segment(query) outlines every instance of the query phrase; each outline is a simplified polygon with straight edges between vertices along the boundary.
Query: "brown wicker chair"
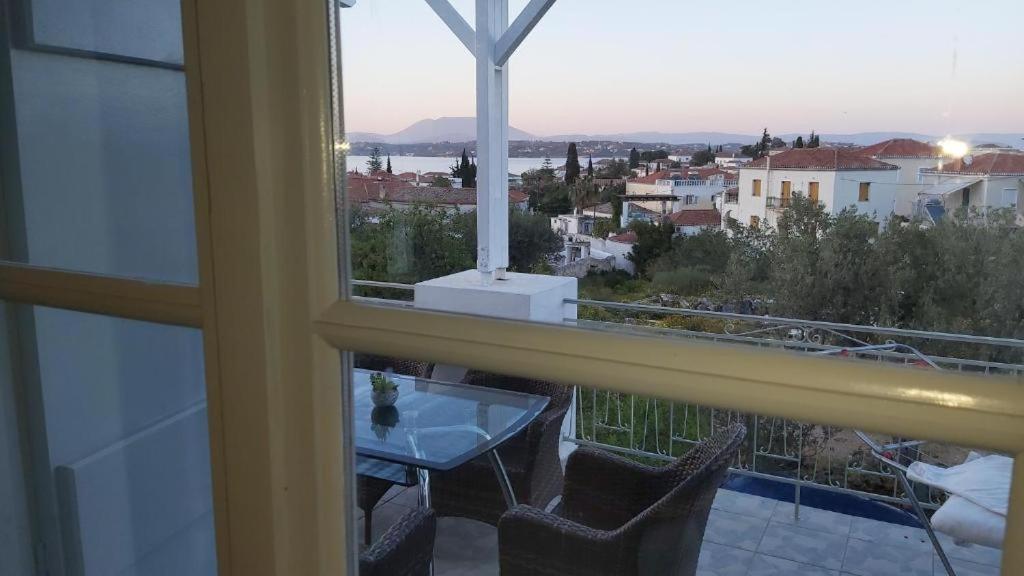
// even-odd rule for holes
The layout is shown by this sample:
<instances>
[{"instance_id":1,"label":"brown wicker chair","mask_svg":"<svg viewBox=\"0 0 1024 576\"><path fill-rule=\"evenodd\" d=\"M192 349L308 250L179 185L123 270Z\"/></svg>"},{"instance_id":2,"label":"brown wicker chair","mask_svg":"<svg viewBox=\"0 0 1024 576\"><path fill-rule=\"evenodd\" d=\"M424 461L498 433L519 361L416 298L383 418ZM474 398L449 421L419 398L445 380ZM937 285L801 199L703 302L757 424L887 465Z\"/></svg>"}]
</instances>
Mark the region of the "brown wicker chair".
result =
<instances>
[{"instance_id":1,"label":"brown wicker chair","mask_svg":"<svg viewBox=\"0 0 1024 576\"><path fill-rule=\"evenodd\" d=\"M391 527L382 536L373 546L359 556L359 575L364 576L429 576L435 538L436 520L435 514L429 509L418 508L406 513Z\"/></svg>"},{"instance_id":2,"label":"brown wicker chair","mask_svg":"<svg viewBox=\"0 0 1024 576\"><path fill-rule=\"evenodd\" d=\"M372 515L374 507L395 483L389 479L363 475L357 475L357 505L364 511L364 542L369 546L372 530ZM417 361L362 354L356 354L354 364L356 368L383 372L389 369L398 374L423 378L428 376L432 368L431 364Z\"/></svg>"},{"instance_id":3,"label":"brown wicker chair","mask_svg":"<svg viewBox=\"0 0 1024 576\"><path fill-rule=\"evenodd\" d=\"M711 504L745 435L745 428L740 424L734 424L701 443L675 461L662 467L652 467L605 452L583 447L575 451L568 459L562 515L550 514L528 506L517 506L503 516L499 524L500 563L502 576L537 575L631 575L692 576L695 572Z\"/></svg>"},{"instance_id":4,"label":"brown wicker chair","mask_svg":"<svg viewBox=\"0 0 1024 576\"><path fill-rule=\"evenodd\" d=\"M470 371L463 382L474 385L542 395L551 398L548 406L527 428L501 445L497 450L506 468L517 501L543 508L562 492L563 476L558 453L562 423L572 400L572 388L554 383ZM431 503L439 516L455 516L469 518L496 525L502 514L508 510L493 468L487 456L481 456L450 471L431 474Z\"/></svg>"}]
</instances>

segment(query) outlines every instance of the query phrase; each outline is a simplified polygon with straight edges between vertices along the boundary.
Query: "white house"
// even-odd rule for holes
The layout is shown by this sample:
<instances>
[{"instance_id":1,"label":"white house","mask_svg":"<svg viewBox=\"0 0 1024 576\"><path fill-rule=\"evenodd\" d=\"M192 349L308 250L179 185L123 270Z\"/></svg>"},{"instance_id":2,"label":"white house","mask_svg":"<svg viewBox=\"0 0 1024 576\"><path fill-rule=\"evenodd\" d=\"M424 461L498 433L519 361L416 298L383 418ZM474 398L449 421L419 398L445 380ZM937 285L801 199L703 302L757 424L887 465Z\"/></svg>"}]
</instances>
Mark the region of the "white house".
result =
<instances>
[{"instance_id":1,"label":"white house","mask_svg":"<svg viewBox=\"0 0 1024 576\"><path fill-rule=\"evenodd\" d=\"M965 156L961 159L949 160L937 167L922 169L920 173L921 182L926 185L918 196L917 215L935 221L959 208L973 208L983 213L989 209L1012 208L1016 210L1019 222L1024 222L1024 152L986 151L980 154Z\"/></svg>"},{"instance_id":2,"label":"white house","mask_svg":"<svg viewBox=\"0 0 1024 576\"><path fill-rule=\"evenodd\" d=\"M669 215L668 219L674 227L676 235L683 235L688 236L697 234L703 230L712 229L720 229L722 220L722 215L717 209L710 209L708 210L680 210Z\"/></svg>"},{"instance_id":3,"label":"white house","mask_svg":"<svg viewBox=\"0 0 1024 576\"><path fill-rule=\"evenodd\" d=\"M685 210L707 210L715 208L714 198L735 183L735 175L716 166L697 168L684 168L658 171L645 177L628 180L626 187L627 198L647 209L665 214ZM651 197L651 200L640 200L644 196Z\"/></svg>"},{"instance_id":4,"label":"white house","mask_svg":"<svg viewBox=\"0 0 1024 576\"><path fill-rule=\"evenodd\" d=\"M920 172L925 169L932 169L943 162L941 147L911 139L902 138L886 140L860 149L860 154L900 167L894 212L899 215L909 217L914 213L919 194L923 187Z\"/></svg>"},{"instance_id":5,"label":"white house","mask_svg":"<svg viewBox=\"0 0 1024 576\"><path fill-rule=\"evenodd\" d=\"M734 197L726 193L724 207L726 220L735 220L750 226L769 225L776 226L778 216L789 204L793 194L802 194L820 202L828 213L835 214L850 206L859 212L871 215L882 224L893 211L900 172L897 166L863 155L858 150L819 148L791 149L754 161L739 170L738 194Z\"/></svg>"},{"instance_id":6,"label":"white house","mask_svg":"<svg viewBox=\"0 0 1024 576\"><path fill-rule=\"evenodd\" d=\"M715 164L721 167L733 168L737 168L747 164L752 161L752 158L737 152L720 152L715 154Z\"/></svg>"}]
</instances>

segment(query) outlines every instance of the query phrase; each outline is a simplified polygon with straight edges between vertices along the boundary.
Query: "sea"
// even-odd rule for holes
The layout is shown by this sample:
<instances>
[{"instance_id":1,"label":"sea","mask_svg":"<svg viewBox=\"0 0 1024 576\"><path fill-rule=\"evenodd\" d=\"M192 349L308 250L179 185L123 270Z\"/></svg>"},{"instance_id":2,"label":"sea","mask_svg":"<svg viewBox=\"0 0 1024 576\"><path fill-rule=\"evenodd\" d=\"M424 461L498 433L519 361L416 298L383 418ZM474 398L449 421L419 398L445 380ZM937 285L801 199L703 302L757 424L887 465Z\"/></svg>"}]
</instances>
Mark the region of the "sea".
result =
<instances>
[{"instance_id":1,"label":"sea","mask_svg":"<svg viewBox=\"0 0 1024 576\"><path fill-rule=\"evenodd\" d=\"M450 157L395 156L391 156L392 169L395 174L406 172L448 172L455 162L455 158ZM509 158L509 173L519 175L528 170L540 168L544 162L544 158ZM357 169L361 172L366 172L369 156L353 156L348 156L348 162L347 166L349 170ZM556 168L565 164L565 158L556 158L552 157L550 163Z\"/></svg>"}]
</instances>

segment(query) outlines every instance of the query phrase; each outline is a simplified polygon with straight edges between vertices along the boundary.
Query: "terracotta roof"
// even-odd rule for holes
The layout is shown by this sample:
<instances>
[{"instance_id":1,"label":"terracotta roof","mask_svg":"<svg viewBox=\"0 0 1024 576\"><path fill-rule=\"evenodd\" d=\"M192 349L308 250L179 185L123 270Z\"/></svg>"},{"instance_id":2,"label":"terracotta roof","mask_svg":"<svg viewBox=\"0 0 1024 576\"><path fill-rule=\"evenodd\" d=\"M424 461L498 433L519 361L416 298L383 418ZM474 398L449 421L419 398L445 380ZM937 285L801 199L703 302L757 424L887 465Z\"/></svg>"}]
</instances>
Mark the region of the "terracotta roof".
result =
<instances>
[{"instance_id":1,"label":"terracotta roof","mask_svg":"<svg viewBox=\"0 0 1024 576\"><path fill-rule=\"evenodd\" d=\"M744 169L763 169L769 166L773 169L822 170L836 171L841 170L897 170L898 167L864 155L858 150L831 148L804 148L800 149L789 149L770 156L760 158L747 165Z\"/></svg>"},{"instance_id":2,"label":"terracotta roof","mask_svg":"<svg viewBox=\"0 0 1024 576\"><path fill-rule=\"evenodd\" d=\"M644 213L655 216L660 216L660 213L656 211L648 209L640 205L635 202L629 202L629 213Z\"/></svg>"},{"instance_id":3,"label":"terracotta roof","mask_svg":"<svg viewBox=\"0 0 1024 576\"><path fill-rule=\"evenodd\" d=\"M898 138L883 141L860 149L861 154L876 158L940 158L942 155L939 147L927 143L905 138Z\"/></svg>"},{"instance_id":4,"label":"terracotta roof","mask_svg":"<svg viewBox=\"0 0 1024 576\"><path fill-rule=\"evenodd\" d=\"M682 210L672 213L668 217L674 226L720 226L721 222L721 214L718 210L712 209L703 209L701 210Z\"/></svg>"},{"instance_id":5,"label":"terracotta roof","mask_svg":"<svg viewBox=\"0 0 1024 576\"><path fill-rule=\"evenodd\" d=\"M927 173L944 174L957 174L1007 176L1024 176L1024 153L1018 152L988 152L944 163L941 167L922 170Z\"/></svg>"},{"instance_id":6,"label":"terracotta roof","mask_svg":"<svg viewBox=\"0 0 1024 576\"><path fill-rule=\"evenodd\" d=\"M417 174L413 172L405 172L398 174L397 177L403 180L414 180L417 176Z\"/></svg>"},{"instance_id":7,"label":"terracotta roof","mask_svg":"<svg viewBox=\"0 0 1024 576\"><path fill-rule=\"evenodd\" d=\"M637 184L647 184L651 185L656 184L657 180L667 179L671 179L675 173L680 178L685 175L685 171L675 170L663 170L659 171L653 172L646 176L638 178L629 179L627 182Z\"/></svg>"},{"instance_id":8,"label":"terracotta roof","mask_svg":"<svg viewBox=\"0 0 1024 576\"><path fill-rule=\"evenodd\" d=\"M612 203L608 202L609 203L603 203L587 209L590 213L613 214L613 207Z\"/></svg>"},{"instance_id":9,"label":"terracotta roof","mask_svg":"<svg viewBox=\"0 0 1024 576\"><path fill-rule=\"evenodd\" d=\"M623 233L615 235L609 237L607 240L626 244L635 244L637 241L637 233L631 230L629 230Z\"/></svg>"},{"instance_id":10,"label":"terracotta roof","mask_svg":"<svg viewBox=\"0 0 1024 576\"><path fill-rule=\"evenodd\" d=\"M349 200L355 203L387 202L403 204L417 203L451 205L476 205L477 201L475 188L417 187L403 181L372 177L360 174L348 173L348 193ZM528 194L519 190L509 190L509 203L522 203L529 199Z\"/></svg>"},{"instance_id":11,"label":"terracotta roof","mask_svg":"<svg viewBox=\"0 0 1024 576\"><path fill-rule=\"evenodd\" d=\"M722 170L719 166L710 166L712 167L690 169L689 174L691 175L696 174L699 180L706 180L717 175L723 175L723 177L727 177L733 175L732 173Z\"/></svg>"}]
</instances>

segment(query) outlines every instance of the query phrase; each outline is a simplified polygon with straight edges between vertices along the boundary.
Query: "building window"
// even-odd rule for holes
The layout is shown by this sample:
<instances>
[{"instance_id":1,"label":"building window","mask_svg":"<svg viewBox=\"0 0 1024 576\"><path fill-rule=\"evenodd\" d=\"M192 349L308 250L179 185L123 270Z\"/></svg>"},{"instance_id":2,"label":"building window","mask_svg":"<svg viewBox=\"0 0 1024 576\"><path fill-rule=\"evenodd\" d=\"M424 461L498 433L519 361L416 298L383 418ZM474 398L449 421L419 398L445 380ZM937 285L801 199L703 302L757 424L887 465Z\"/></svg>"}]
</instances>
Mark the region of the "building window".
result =
<instances>
[{"instance_id":1,"label":"building window","mask_svg":"<svg viewBox=\"0 0 1024 576\"><path fill-rule=\"evenodd\" d=\"M754 179L752 182L752 196L757 197L761 197L761 179Z\"/></svg>"},{"instance_id":2,"label":"building window","mask_svg":"<svg viewBox=\"0 0 1024 576\"><path fill-rule=\"evenodd\" d=\"M808 194L809 198L813 203L817 204L819 201L819 182L810 182L808 185Z\"/></svg>"},{"instance_id":3,"label":"building window","mask_svg":"<svg viewBox=\"0 0 1024 576\"><path fill-rule=\"evenodd\" d=\"M869 201L870 197L870 182L863 182L859 184L859 189L858 202L865 202Z\"/></svg>"},{"instance_id":4,"label":"building window","mask_svg":"<svg viewBox=\"0 0 1024 576\"><path fill-rule=\"evenodd\" d=\"M758 215L752 215L750 218L750 227L755 229L759 227L759 223L760 219Z\"/></svg>"},{"instance_id":5,"label":"building window","mask_svg":"<svg viewBox=\"0 0 1024 576\"><path fill-rule=\"evenodd\" d=\"M791 197L792 185L792 181L785 180L781 182L781 196L783 199L787 199Z\"/></svg>"},{"instance_id":6,"label":"building window","mask_svg":"<svg viewBox=\"0 0 1024 576\"><path fill-rule=\"evenodd\" d=\"M962 191L962 207L967 208L970 204L970 188L964 188Z\"/></svg>"}]
</instances>

